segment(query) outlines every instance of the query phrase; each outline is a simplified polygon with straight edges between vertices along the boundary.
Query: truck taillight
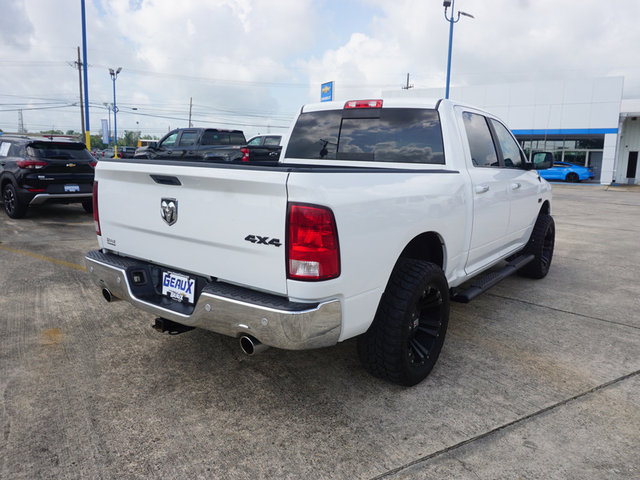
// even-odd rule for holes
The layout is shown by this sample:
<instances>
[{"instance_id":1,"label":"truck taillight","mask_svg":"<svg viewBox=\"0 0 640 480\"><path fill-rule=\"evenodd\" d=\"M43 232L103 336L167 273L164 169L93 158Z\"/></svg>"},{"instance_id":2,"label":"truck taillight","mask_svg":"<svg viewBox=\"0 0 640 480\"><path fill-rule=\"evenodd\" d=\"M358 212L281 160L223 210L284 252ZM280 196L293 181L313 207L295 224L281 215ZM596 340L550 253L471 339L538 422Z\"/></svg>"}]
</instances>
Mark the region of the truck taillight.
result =
<instances>
[{"instance_id":1,"label":"truck taillight","mask_svg":"<svg viewBox=\"0 0 640 480\"><path fill-rule=\"evenodd\" d=\"M338 236L335 220L332 211L325 207L302 204L289 204L287 230L287 278L296 280L319 281L338 277L340 273L340 262Z\"/></svg>"},{"instance_id":2,"label":"truck taillight","mask_svg":"<svg viewBox=\"0 0 640 480\"><path fill-rule=\"evenodd\" d=\"M249 148L245 147L242 147L240 150L243 155L241 161L244 162L248 162L250 159L250 154L249 156L250 151Z\"/></svg>"},{"instance_id":3,"label":"truck taillight","mask_svg":"<svg viewBox=\"0 0 640 480\"><path fill-rule=\"evenodd\" d=\"M17 166L22 169L40 169L48 165L46 161L21 160L17 160L19 161L16 161Z\"/></svg>"},{"instance_id":4,"label":"truck taillight","mask_svg":"<svg viewBox=\"0 0 640 480\"><path fill-rule=\"evenodd\" d=\"M93 215L96 232L97 235L101 236L101 231L99 218L98 201L98 183L96 180L93 185L93 194L92 198L93 208Z\"/></svg>"}]
</instances>

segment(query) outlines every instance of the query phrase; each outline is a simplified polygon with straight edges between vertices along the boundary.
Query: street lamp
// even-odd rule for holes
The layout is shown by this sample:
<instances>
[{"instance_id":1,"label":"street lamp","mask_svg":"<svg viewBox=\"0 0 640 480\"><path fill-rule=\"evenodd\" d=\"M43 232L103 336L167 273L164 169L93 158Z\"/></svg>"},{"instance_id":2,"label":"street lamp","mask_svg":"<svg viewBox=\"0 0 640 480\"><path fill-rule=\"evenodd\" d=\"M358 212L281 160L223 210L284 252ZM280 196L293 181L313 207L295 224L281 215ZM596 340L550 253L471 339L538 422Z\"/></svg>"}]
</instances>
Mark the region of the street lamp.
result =
<instances>
[{"instance_id":1,"label":"street lamp","mask_svg":"<svg viewBox=\"0 0 640 480\"><path fill-rule=\"evenodd\" d=\"M118 110L116 102L116 80L118 75L121 71L123 67L118 67L116 71L110 68L109 71L113 84L113 99L114 127L114 158L117 158L117 119L116 115Z\"/></svg>"},{"instance_id":2,"label":"street lamp","mask_svg":"<svg viewBox=\"0 0 640 480\"><path fill-rule=\"evenodd\" d=\"M444 13L445 18L450 24L449 34L448 57L447 68L446 89L445 98L448 99L449 97L450 78L451 60L452 52L453 30L454 23L456 23L460 20L460 16L466 16L474 19L474 16L466 12L458 11L457 17L454 19L455 14L454 11L454 6L455 0L446 0L442 3L445 8ZM451 18L447 17L447 8L451 6Z\"/></svg>"},{"instance_id":3,"label":"street lamp","mask_svg":"<svg viewBox=\"0 0 640 480\"><path fill-rule=\"evenodd\" d=\"M107 137L108 141L108 147L110 146L111 138L111 114L112 104L104 102L103 101L103 105L108 109L108 133Z\"/></svg>"}]
</instances>

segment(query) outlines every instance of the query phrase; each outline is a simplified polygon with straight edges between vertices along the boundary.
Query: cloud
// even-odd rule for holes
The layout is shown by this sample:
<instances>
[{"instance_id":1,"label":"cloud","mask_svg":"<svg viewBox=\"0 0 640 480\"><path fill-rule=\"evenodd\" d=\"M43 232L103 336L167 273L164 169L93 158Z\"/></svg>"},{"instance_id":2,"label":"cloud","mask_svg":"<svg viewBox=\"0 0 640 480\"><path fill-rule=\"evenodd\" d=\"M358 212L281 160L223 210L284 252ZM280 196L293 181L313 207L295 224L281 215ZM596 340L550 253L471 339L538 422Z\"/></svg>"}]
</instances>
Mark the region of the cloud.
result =
<instances>
[{"instance_id":1,"label":"cloud","mask_svg":"<svg viewBox=\"0 0 640 480\"><path fill-rule=\"evenodd\" d=\"M25 7L20 1L10 0L2 6L2 13L0 16L0 43L10 47L22 49L28 47L30 39L34 32L33 26L28 17Z\"/></svg>"},{"instance_id":2,"label":"cloud","mask_svg":"<svg viewBox=\"0 0 640 480\"><path fill-rule=\"evenodd\" d=\"M161 0L87 0L90 121L93 131L108 114L102 103L113 102L112 84L107 68L124 67L117 81L117 101L122 110L118 117L119 127L157 135L187 122L190 98L195 124L243 128L248 135L287 124L302 103L319 101L321 83L334 79L337 99L375 97L384 89L401 88L410 72L410 82L417 87L444 87L449 29L440 0L297 0L180 0L179 5ZM640 70L635 61L640 34L634 23L640 16L640 3L621 0L569 0L561 3L554 0L456 0L455 6L474 15L475 19L463 17L454 27L452 86L617 75L625 75L625 96L640 97ZM72 67L81 38L79 2L51 2L47 0L10 1L0 17L0 129L13 129L17 123L17 107L7 105L20 104L28 128L79 129L78 105L55 110L29 110L44 99L70 104L78 101L77 71Z\"/></svg>"}]
</instances>

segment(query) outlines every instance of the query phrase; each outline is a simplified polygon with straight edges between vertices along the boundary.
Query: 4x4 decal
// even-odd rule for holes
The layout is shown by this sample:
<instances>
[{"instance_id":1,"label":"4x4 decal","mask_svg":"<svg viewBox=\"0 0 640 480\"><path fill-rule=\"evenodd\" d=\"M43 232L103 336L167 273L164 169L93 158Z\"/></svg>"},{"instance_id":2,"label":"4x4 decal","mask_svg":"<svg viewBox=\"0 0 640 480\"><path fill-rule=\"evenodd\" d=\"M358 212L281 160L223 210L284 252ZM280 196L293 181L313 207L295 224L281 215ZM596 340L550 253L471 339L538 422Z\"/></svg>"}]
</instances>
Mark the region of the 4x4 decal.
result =
<instances>
[{"instance_id":1,"label":"4x4 decal","mask_svg":"<svg viewBox=\"0 0 640 480\"><path fill-rule=\"evenodd\" d=\"M243 240L250 242L254 244L263 245L272 245L278 247L282 245L279 239L275 238L271 239L269 237L265 237L256 235L249 235Z\"/></svg>"}]
</instances>

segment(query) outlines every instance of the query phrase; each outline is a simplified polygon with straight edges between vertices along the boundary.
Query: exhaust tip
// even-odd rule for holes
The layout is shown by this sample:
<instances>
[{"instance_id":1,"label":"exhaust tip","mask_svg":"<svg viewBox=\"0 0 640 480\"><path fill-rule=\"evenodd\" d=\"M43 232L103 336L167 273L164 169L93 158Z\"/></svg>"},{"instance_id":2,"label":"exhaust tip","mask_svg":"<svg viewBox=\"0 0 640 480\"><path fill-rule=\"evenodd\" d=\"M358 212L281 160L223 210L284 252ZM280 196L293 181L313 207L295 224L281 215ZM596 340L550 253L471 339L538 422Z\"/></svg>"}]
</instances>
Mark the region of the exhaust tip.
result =
<instances>
[{"instance_id":1,"label":"exhaust tip","mask_svg":"<svg viewBox=\"0 0 640 480\"><path fill-rule=\"evenodd\" d=\"M113 296L111 292L106 288L103 288L102 293L102 294L106 301L110 303L111 302L118 300L118 298Z\"/></svg>"},{"instance_id":2,"label":"exhaust tip","mask_svg":"<svg viewBox=\"0 0 640 480\"><path fill-rule=\"evenodd\" d=\"M240 346L242 351L247 355L251 356L261 352L267 349L268 347L255 338L251 336L247 335L243 335L240 339Z\"/></svg>"}]
</instances>

